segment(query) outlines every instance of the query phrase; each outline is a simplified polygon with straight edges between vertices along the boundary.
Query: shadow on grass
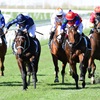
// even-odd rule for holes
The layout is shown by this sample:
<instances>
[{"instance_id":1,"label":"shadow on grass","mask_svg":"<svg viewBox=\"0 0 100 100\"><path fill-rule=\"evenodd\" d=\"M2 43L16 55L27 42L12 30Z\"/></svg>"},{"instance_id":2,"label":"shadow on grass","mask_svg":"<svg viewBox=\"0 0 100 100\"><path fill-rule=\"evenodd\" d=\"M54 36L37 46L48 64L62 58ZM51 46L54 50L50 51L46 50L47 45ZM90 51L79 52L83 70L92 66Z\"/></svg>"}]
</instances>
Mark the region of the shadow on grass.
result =
<instances>
[{"instance_id":1,"label":"shadow on grass","mask_svg":"<svg viewBox=\"0 0 100 100\"><path fill-rule=\"evenodd\" d=\"M79 87L79 89L76 89L76 87L75 83L58 83L46 84L50 86L52 87L50 88L57 90L55 89L60 90L74 90L87 89L96 89L100 88L100 86L96 86L96 84L92 84L88 82L87 81L85 88L82 88L82 84L80 82ZM92 86L91 87L91 85L92 85Z\"/></svg>"},{"instance_id":2,"label":"shadow on grass","mask_svg":"<svg viewBox=\"0 0 100 100\"><path fill-rule=\"evenodd\" d=\"M10 82L0 82L0 86L22 86L22 82L14 81Z\"/></svg>"}]
</instances>

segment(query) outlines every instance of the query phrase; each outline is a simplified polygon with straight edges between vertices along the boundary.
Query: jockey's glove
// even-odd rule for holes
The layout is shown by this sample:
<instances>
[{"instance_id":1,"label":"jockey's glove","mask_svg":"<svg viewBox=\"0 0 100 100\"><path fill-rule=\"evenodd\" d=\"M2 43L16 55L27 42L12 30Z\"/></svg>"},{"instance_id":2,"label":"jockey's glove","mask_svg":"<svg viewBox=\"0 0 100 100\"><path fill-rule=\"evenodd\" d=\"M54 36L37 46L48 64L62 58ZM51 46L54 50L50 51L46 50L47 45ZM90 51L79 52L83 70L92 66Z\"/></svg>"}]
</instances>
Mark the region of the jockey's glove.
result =
<instances>
[{"instance_id":1,"label":"jockey's glove","mask_svg":"<svg viewBox=\"0 0 100 100\"><path fill-rule=\"evenodd\" d=\"M23 31L24 33L28 33L27 29L24 29Z\"/></svg>"}]
</instances>

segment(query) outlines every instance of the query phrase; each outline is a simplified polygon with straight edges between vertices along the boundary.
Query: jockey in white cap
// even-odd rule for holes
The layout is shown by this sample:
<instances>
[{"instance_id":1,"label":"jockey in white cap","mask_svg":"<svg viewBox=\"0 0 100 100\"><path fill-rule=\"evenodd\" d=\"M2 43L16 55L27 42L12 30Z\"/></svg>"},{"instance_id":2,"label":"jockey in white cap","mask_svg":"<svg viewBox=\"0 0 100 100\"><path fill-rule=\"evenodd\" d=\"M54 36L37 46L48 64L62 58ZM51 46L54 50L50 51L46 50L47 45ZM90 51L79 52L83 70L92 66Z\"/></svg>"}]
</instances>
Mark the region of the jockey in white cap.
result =
<instances>
[{"instance_id":1,"label":"jockey in white cap","mask_svg":"<svg viewBox=\"0 0 100 100\"><path fill-rule=\"evenodd\" d=\"M66 12L65 14L62 8L57 8L51 17L51 27L52 25L50 32L49 44L50 46L50 43L54 35L56 27L56 22L63 22L64 19L66 15Z\"/></svg>"}]
</instances>

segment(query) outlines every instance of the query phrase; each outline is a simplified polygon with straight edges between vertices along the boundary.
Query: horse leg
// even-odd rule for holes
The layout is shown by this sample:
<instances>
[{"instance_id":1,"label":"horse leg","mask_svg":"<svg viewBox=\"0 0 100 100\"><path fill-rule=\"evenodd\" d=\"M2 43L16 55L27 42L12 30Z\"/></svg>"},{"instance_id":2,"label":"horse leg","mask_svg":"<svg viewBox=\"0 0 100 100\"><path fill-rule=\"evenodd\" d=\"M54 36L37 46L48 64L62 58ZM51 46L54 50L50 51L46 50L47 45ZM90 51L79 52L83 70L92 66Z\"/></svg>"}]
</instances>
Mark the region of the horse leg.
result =
<instances>
[{"instance_id":1,"label":"horse leg","mask_svg":"<svg viewBox=\"0 0 100 100\"><path fill-rule=\"evenodd\" d=\"M30 63L27 65L28 69L27 73L28 77L28 83L27 81L28 85L30 85L30 81L32 70L31 64Z\"/></svg>"},{"instance_id":2,"label":"horse leg","mask_svg":"<svg viewBox=\"0 0 100 100\"><path fill-rule=\"evenodd\" d=\"M88 64L89 62L88 67L88 78L91 78L92 77L91 70L92 72L92 68L91 68L94 61L92 57L90 57L89 61Z\"/></svg>"},{"instance_id":3,"label":"horse leg","mask_svg":"<svg viewBox=\"0 0 100 100\"><path fill-rule=\"evenodd\" d=\"M84 89L86 84L85 81L85 77L87 70L87 69L86 65L80 64L80 68L81 72L80 77L80 81L82 81L82 86ZM88 67L88 64L87 65Z\"/></svg>"},{"instance_id":4,"label":"horse leg","mask_svg":"<svg viewBox=\"0 0 100 100\"><path fill-rule=\"evenodd\" d=\"M62 83L64 83L64 81L65 71L66 63L62 63L62 69L61 73L62 77Z\"/></svg>"},{"instance_id":5,"label":"horse leg","mask_svg":"<svg viewBox=\"0 0 100 100\"><path fill-rule=\"evenodd\" d=\"M91 76L92 74L91 79L91 84L95 84L95 77L94 73L95 75L96 66L94 62L92 64L92 71Z\"/></svg>"},{"instance_id":6,"label":"horse leg","mask_svg":"<svg viewBox=\"0 0 100 100\"><path fill-rule=\"evenodd\" d=\"M70 64L70 65L72 69L72 77L74 78L76 86L76 90L77 89L79 88L78 83L78 76L76 67L76 63L71 64L73 63Z\"/></svg>"},{"instance_id":7,"label":"horse leg","mask_svg":"<svg viewBox=\"0 0 100 100\"><path fill-rule=\"evenodd\" d=\"M0 76L4 76L4 59L6 58L2 57L0 59L0 68L1 72L0 70Z\"/></svg>"},{"instance_id":8,"label":"horse leg","mask_svg":"<svg viewBox=\"0 0 100 100\"><path fill-rule=\"evenodd\" d=\"M59 82L58 75L59 70L58 63L58 59L53 55L52 54L53 62L53 63L55 67L55 78L54 82Z\"/></svg>"},{"instance_id":9,"label":"horse leg","mask_svg":"<svg viewBox=\"0 0 100 100\"><path fill-rule=\"evenodd\" d=\"M26 81L27 72L25 66L23 66L22 69L22 74L23 86L23 90L26 90L27 88L27 79Z\"/></svg>"},{"instance_id":10,"label":"horse leg","mask_svg":"<svg viewBox=\"0 0 100 100\"><path fill-rule=\"evenodd\" d=\"M32 77L33 81L34 89L36 89L36 85L37 79L36 71L37 67L36 60L35 57L31 63L32 69Z\"/></svg>"}]
</instances>

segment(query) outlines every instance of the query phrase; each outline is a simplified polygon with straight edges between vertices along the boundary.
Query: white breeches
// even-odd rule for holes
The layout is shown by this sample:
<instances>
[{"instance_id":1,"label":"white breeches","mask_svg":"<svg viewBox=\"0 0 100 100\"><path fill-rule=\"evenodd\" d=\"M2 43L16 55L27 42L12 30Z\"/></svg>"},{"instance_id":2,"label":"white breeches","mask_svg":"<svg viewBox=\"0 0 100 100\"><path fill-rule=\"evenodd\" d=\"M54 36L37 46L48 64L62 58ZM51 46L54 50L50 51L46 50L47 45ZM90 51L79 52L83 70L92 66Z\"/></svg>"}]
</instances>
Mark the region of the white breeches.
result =
<instances>
[{"instance_id":1,"label":"white breeches","mask_svg":"<svg viewBox=\"0 0 100 100\"><path fill-rule=\"evenodd\" d=\"M35 24L31 26L28 30L29 35L34 38L35 36L36 27Z\"/></svg>"}]
</instances>

